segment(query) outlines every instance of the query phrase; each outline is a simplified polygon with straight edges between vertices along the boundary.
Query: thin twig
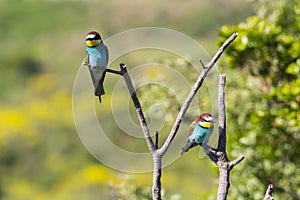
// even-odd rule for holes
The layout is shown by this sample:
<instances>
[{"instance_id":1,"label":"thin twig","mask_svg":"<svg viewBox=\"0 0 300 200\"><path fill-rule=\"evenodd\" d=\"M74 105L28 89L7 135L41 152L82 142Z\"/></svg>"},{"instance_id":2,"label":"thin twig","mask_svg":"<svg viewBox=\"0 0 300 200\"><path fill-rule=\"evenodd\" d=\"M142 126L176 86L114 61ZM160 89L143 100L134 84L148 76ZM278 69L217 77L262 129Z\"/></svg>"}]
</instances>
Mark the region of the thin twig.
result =
<instances>
[{"instance_id":1,"label":"thin twig","mask_svg":"<svg viewBox=\"0 0 300 200\"><path fill-rule=\"evenodd\" d=\"M107 72L119 75L124 75L122 74L122 70L120 71L119 71L107 68L106 71Z\"/></svg>"},{"instance_id":2,"label":"thin twig","mask_svg":"<svg viewBox=\"0 0 300 200\"><path fill-rule=\"evenodd\" d=\"M245 157L243 156L241 156L239 157L233 161L230 162L229 165L230 170L235 166L241 162Z\"/></svg>"},{"instance_id":3,"label":"thin twig","mask_svg":"<svg viewBox=\"0 0 300 200\"><path fill-rule=\"evenodd\" d=\"M205 66L202 60L200 59L199 61L203 69L205 69Z\"/></svg>"}]
</instances>

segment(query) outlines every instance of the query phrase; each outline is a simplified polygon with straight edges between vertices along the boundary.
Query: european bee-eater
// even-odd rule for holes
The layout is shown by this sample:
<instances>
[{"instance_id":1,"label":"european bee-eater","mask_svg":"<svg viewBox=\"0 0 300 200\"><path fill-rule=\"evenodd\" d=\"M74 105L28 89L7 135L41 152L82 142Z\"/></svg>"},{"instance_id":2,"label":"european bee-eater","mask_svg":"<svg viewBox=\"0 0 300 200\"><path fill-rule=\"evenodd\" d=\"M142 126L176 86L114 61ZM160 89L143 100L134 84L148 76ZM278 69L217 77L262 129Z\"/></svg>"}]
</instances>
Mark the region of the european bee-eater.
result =
<instances>
[{"instance_id":1,"label":"european bee-eater","mask_svg":"<svg viewBox=\"0 0 300 200\"><path fill-rule=\"evenodd\" d=\"M101 102L101 95L105 94L104 88L103 87L103 83L105 76L108 63L109 56L107 47L104 44L99 33L95 31L92 31L87 34L86 39L86 45L87 45L86 49L87 57L86 61L84 61L84 65L88 66L93 84L95 89L94 92L95 96L99 97L100 104Z\"/></svg>"},{"instance_id":2,"label":"european bee-eater","mask_svg":"<svg viewBox=\"0 0 300 200\"><path fill-rule=\"evenodd\" d=\"M203 113L194 121L193 121L188 130L188 136L189 136L184 147L182 147L182 149L181 156L185 151L186 153L189 149L194 147L198 145L202 146L201 145L208 142L209 138L211 135L213 131L214 127L214 121L211 114L207 113Z\"/></svg>"}]
</instances>

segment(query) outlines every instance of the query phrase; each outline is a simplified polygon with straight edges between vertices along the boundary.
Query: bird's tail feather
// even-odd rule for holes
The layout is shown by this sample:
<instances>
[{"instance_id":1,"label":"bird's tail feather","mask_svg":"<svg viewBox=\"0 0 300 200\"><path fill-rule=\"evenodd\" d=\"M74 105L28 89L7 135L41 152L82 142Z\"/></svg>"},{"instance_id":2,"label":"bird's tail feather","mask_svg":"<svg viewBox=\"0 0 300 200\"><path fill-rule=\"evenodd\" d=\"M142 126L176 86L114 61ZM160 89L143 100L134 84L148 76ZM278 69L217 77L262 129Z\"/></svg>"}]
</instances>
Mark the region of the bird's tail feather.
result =
<instances>
[{"instance_id":1,"label":"bird's tail feather","mask_svg":"<svg viewBox=\"0 0 300 200\"><path fill-rule=\"evenodd\" d=\"M103 88L103 83L106 73L107 72L104 72L98 83L96 88L95 89L95 96L99 96L99 101L101 104L101 95L104 95L105 93L104 86Z\"/></svg>"},{"instance_id":2,"label":"bird's tail feather","mask_svg":"<svg viewBox=\"0 0 300 200\"><path fill-rule=\"evenodd\" d=\"M95 91L95 96L98 96L106 94L105 93L103 86L103 84L101 83L99 83L96 88Z\"/></svg>"},{"instance_id":3,"label":"bird's tail feather","mask_svg":"<svg viewBox=\"0 0 300 200\"><path fill-rule=\"evenodd\" d=\"M189 140L190 139L188 139L184 147L182 147L181 151L182 149L181 156L185 151L186 153L189 149L194 147L197 146L197 143L194 142Z\"/></svg>"}]
</instances>

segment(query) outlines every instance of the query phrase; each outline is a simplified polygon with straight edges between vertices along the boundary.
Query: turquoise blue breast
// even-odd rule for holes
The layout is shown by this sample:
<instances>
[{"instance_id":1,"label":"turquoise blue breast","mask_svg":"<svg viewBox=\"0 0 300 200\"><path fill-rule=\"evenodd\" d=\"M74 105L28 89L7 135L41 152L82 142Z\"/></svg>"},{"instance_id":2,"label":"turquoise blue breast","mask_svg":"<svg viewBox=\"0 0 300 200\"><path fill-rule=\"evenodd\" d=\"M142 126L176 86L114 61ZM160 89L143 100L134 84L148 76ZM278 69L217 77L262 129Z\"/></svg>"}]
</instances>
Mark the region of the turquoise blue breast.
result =
<instances>
[{"instance_id":1,"label":"turquoise blue breast","mask_svg":"<svg viewBox=\"0 0 300 200\"><path fill-rule=\"evenodd\" d=\"M87 53L89 56L89 62L93 67L100 68L106 68L108 63L108 52L106 46L104 44L100 44L100 45L94 48L87 47L86 49Z\"/></svg>"},{"instance_id":2,"label":"turquoise blue breast","mask_svg":"<svg viewBox=\"0 0 300 200\"><path fill-rule=\"evenodd\" d=\"M195 124L194 127L193 131L190 137L191 140L197 143L202 143L204 141L206 133L207 134L209 130L210 129L202 128L199 124Z\"/></svg>"}]
</instances>

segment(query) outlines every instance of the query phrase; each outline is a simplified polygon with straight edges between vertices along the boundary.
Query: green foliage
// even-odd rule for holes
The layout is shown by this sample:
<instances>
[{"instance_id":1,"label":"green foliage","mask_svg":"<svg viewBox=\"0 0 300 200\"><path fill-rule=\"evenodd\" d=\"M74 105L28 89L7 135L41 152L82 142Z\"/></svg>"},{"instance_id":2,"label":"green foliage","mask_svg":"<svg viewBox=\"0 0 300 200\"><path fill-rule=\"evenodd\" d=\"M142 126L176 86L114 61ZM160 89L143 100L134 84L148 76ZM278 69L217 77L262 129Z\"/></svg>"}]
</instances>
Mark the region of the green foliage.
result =
<instances>
[{"instance_id":1,"label":"green foliage","mask_svg":"<svg viewBox=\"0 0 300 200\"><path fill-rule=\"evenodd\" d=\"M245 152L246 160L242 175L248 180L235 185L239 188L234 192L246 199L261 199L261 195L253 195L253 192L265 188L269 183L273 183L275 187L275 194L278 199L299 199L300 171L299 167L300 161L299 148L300 134L300 117L299 113L300 105L300 39L299 35L300 29L300 2L295 0L286 1L280 0L267 5L262 2L258 2L261 7L257 12L257 16L249 17L246 21L233 26L223 26L220 33L220 42L224 41L232 32L237 31L239 35L238 39L226 50L226 61L231 68L241 69L240 76L246 78L247 82L244 86L243 91L236 90L230 100L238 97L239 101L232 101L228 108L233 133L230 137L238 142L231 145L235 155L239 152Z\"/></svg>"}]
</instances>

